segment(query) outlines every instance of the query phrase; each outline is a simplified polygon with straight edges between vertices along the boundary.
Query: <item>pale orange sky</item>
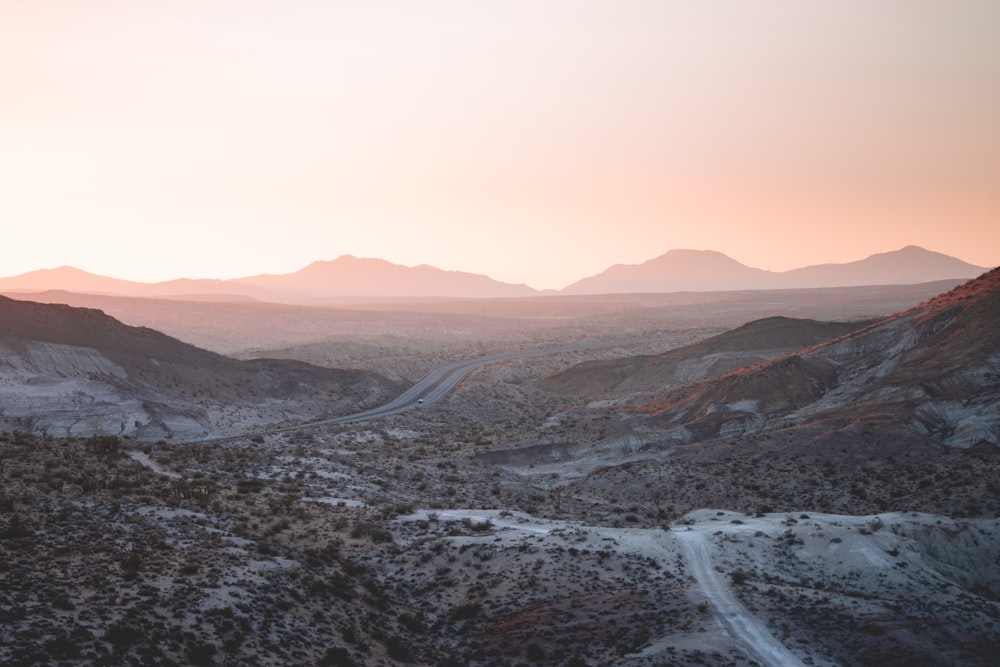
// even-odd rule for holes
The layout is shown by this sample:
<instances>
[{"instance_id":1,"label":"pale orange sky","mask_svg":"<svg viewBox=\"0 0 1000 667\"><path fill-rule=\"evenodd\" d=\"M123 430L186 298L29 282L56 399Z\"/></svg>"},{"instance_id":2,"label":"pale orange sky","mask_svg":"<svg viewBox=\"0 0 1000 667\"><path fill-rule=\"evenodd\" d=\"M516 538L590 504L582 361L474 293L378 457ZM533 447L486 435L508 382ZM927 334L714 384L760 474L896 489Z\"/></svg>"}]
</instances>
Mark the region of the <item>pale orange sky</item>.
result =
<instances>
[{"instance_id":1,"label":"pale orange sky","mask_svg":"<svg viewBox=\"0 0 1000 667\"><path fill-rule=\"evenodd\" d=\"M0 4L0 215L4 249L0 276L67 264L105 275L143 281L293 272L312 261L348 254L478 273L539 288L558 288L617 263L639 263L675 248L715 249L755 268L782 270L815 263L851 261L913 243L987 267L998 264L1000 227L1000 2L896 0L719 2L558 0L341 2L322 0L7 0Z\"/></svg>"}]
</instances>

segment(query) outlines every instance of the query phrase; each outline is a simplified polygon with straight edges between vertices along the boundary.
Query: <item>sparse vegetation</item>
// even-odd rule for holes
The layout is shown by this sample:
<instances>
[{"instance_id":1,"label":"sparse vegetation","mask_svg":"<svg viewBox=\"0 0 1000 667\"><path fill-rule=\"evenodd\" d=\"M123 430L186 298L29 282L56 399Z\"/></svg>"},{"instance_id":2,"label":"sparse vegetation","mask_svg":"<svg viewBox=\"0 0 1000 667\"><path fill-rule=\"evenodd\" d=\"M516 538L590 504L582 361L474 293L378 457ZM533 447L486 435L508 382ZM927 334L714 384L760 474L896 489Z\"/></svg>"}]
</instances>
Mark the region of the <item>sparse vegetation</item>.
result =
<instances>
[{"instance_id":1,"label":"sparse vegetation","mask_svg":"<svg viewBox=\"0 0 1000 667\"><path fill-rule=\"evenodd\" d=\"M486 367L469 376L446 401L373 422L247 436L208 444L143 443L118 435L63 439L30 429L0 431L0 660L5 664L224 664L417 665L752 664L738 641L718 630L716 611L680 546L688 529L702 531L719 581L787 647L818 664L878 664L887 651L914 664L990 665L1000 645L995 549L1000 536L1000 458L987 446L961 450L899 436L898 418L857 410L728 438L688 442L644 412L648 395L578 398L539 389L538 377L586 359L569 351L528 364L518 360ZM627 349L655 354L718 331L720 321L677 324L629 319L627 336L659 338ZM382 340L378 364L408 373L469 351L468 341L455 338L434 348ZM576 340L575 325L545 332L540 327L486 339L482 348L493 353L532 343ZM341 354L358 362L374 347L351 344ZM593 354L607 360L621 350Z\"/></svg>"}]
</instances>

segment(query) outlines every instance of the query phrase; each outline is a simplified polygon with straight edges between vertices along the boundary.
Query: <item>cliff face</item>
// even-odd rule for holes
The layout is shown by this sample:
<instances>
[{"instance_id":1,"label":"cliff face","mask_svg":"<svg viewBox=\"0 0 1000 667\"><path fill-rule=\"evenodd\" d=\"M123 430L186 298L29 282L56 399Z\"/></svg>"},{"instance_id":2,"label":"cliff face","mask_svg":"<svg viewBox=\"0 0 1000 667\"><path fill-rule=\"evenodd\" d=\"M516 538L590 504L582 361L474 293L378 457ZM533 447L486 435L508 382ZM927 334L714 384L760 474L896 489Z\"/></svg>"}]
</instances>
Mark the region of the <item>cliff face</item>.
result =
<instances>
[{"instance_id":1,"label":"cliff face","mask_svg":"<svg viewBox=\"0 0 1000 667\"><path fill-rule=\"evenodd\" d=\"M27 341L16 345L0 345L0 428L34 431L43 429L54 435L88 436L97 433L136 434L144 428L152 435L155 430L150 428L151 416L144 405L144 397L137 386L129 386L125 369L94 349L52 343ZM205 432L208 421L193 414L183 426L175 422L178 437L191 437ZM168 437L172 431L161 429L157 434Z\"/></svg>"}]
</instances>

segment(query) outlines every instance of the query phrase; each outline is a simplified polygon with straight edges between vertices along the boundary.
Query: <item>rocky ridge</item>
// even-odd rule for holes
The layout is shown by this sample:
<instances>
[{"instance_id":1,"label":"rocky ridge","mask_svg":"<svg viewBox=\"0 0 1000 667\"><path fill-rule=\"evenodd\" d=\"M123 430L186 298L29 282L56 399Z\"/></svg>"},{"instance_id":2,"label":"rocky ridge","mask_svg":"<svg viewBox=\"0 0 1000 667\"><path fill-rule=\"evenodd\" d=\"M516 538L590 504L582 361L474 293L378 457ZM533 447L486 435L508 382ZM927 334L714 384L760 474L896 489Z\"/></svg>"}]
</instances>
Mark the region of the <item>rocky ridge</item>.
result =
<instances>
[{"instance_id":1,"label":"rocky ridge","mask_svg":"<svg viewBox=\"0 0 1000 667\"><path fill-rule=\"evenodd\" d=\"M569 394L622 396L634 392L661 392L665 388L715 376L837 337L863 326L868 322L826 322L777 316L754 321L716 336L657 355L645 355L581 363L541 379L537 384L545 390Z\"/></svg>"},{"instance_id":2,"label":"rocky ridge","mask_svg":"<svg viewBox=\"0 0 1000 667\"><path fill-rule=\"evenodd\" d=\"M718 436L737 436L783 428L847 407L861 413L888 415L913 431L915 437L933 439L954 447L970 447L979 444L1000 445L1000 416L995 409L1000 399L1000 332L995 325L1000 317L1000 270L993 270L921 305L828 342L665 393L642 407L650 415L649 424L672 432L686 442Z\"/></svg>"}]
</instances>

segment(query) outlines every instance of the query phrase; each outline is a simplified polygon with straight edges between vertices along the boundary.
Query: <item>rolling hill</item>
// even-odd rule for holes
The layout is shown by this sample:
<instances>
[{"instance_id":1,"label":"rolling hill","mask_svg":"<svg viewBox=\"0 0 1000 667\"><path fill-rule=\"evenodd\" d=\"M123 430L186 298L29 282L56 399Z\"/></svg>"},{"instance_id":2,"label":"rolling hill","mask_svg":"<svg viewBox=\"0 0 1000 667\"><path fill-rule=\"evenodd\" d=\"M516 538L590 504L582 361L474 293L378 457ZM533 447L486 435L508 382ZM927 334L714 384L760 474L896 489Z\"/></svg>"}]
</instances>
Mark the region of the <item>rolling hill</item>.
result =
<instances>
[{"instance_id":1,"label":"rolling hill","mask_svg":"<svg viewBox=\"0 0 1000 667\"><path fill-rule=\"evenodd\" d=\"M921 305L833 340L664 393L644 407L650 424L685 442L721 437L739 437L823 421L835 430L843 420L854 423L867 420L915 440L927 440L962 448L986 444L1000 447L1000 326L1000 269L995 269Z\"/></svg>"},{"instance_id":2,"label":"rolling hill","mask_svg":"<svg viewBox=\"0 0 1000 667\"><path fill-rule=\"evenodd\" d=\"M348 412L384 401L396 392L399 386L379 375L365 371L325 369L298 362L261 359L239 361L189 345L151 329L127 326L97 310L0 298L0 426L30 431L44 430L58 436L106 434L126 435L145 440L176 437L188 439L239 431L255 425Z\"/></svg>"},{"instance_id":3,"label":"rolling hill","mask_svg":"<svg viewBox=\"0 0 1000 667\"><path fill-rule=\"evenodd\" d=\"M537 384L544 389L566 394L619 395L635 392L661 391L666 387L711 377L837 337L863 326L856 322L829 322L781 317L771 317L752 322L714 337L656 355L643 355L617 359L585 362L541 379Z\"/></svg>"}]
</instances>

